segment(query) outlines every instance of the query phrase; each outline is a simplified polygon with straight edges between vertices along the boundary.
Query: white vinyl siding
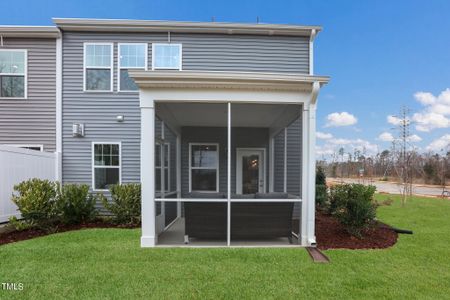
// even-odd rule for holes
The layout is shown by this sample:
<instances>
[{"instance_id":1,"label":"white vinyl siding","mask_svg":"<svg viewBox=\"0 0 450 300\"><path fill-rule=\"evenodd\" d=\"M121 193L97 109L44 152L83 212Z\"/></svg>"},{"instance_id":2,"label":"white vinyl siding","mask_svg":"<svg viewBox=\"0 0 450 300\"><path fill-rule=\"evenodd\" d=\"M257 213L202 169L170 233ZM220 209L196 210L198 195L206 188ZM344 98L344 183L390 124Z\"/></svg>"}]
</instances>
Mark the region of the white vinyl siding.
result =
<instances>
[{"instance_id":1,"label":"white vinyl siding","mask_svg":"<svg viewBox=\"0 0 450 300\"><path fill-rule=\"evenodd\" d=\"M109 92L113 90L113 43L84 43L84 91Z\"/></svg>"},{"instance_id":2,"label":"white vinyl siding","mask_svg":"<svg viewBox=\"0 0 450 300\"><path fill-rule=\"evenodd\" d=\"M0 49L0 98L15 98L22 99L27 98L27 50Z\"/></svg>"}]
</instances>

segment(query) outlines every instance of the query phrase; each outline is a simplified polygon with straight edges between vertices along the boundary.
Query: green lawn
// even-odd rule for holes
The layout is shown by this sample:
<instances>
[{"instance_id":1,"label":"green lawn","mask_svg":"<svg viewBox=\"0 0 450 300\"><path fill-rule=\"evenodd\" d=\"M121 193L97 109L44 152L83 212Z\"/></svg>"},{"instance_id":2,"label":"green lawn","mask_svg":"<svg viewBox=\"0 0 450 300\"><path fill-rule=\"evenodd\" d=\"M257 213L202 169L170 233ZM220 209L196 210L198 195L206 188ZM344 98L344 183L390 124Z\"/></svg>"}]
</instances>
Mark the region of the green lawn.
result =
<instances>
[{"instance_id":1,"label":"green lawn","mask_svg":"<svg viewBox=\"0 0 450 300\"><path fill-rule=\"evenodd\" d=\"M62 233L8 245L0 246L0 282L19 282L24 284L24 291L0 291L0 298L37 299L70 298L84 299L93 298L219 298L292 298L301 299L322 298L357 299L380 298L403 299L426 298L442 299L450 297L450 200L414 198L402 209L397 198L392 206L379 208L378 215L383 221L401 228L414 230L414 235L401 235L395 247L384 250L330 250L325 252L331 259L331 264L313 264L304 249L180 249L140 249L139 244L140 231L123 229L99 229ZM381 200L387 196L377 195Z\"/></svg>"}]
</instances>

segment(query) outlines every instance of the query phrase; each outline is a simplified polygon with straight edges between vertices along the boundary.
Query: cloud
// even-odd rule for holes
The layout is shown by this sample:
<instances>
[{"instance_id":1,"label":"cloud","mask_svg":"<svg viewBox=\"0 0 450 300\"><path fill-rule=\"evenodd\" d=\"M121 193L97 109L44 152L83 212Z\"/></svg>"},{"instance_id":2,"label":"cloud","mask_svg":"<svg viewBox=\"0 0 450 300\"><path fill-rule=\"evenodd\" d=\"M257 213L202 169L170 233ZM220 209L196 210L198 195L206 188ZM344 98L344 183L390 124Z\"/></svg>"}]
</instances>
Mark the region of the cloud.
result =
<instances>
[{"instance_id":1,"label":"cloud","mask_svg":"<svg viewBox=\"0 0 450 300\"><path fill-rule=\"evenodd\" d=\"M428 92L418 92L414 94L415 99L424 106L423 110L413 115L413 120L416 124L416 130L424 132L428 132L434 129L441 128L446 128L450 127L450 89L448 88L441 92L437 97L432 94Z\"/></svg>"},{"instance_id":2,"label":"cloud","mask_svg":"<svg viewBox=\"0 0 450 300\"><path fill-rule=\"evenodd\" d=\"M325 133L317 131L316 133L316 137L319 139L323 139L325 140L333 138L333 135L329 133Z\"/></svg>"},{"instance_id":3,"label":"cloud","mask_svg":"<svg viewBox=\"0 0 450 300\"><path fill-rule=\"evenodd\" d=\"M414 94L414 96L418 102L419 102L424 105L430 105L434 104L436 100L434 96L431 93L427 92L418 92Z\"/></svg>"},{"instance_id":4,"label":"cloud","mask_svg":"<svg viewBox=\"0 0 450 300\"><path fill-rule=\"evenodd\" d=\"M426 148L427 150L432 151L438 152L442 150L446 151L448 148L450 144L450 134L446 134L441 137L431 142Z\"/></svg>"},{"instance_id":5,"label":"cloud","mask_svg":"<svg viewBox=\"0 0 450 300\"><path fill-rule=\"evenodd\" d=\"M392 115L388 115L387 118L387 122L393 125L397 126L401 124L402 124L402 119L401 119L397 117Z\"/></svg>"},{"instance_id":6,"label":"cloud","mask_svg":"<svg viewBox=\"0 0 450 300\"><path fill-rule=\"evenodd\" d=\"M340 112L342 113L334 112L336 113L332 113L327 116L327 121L328 121L325 126L326 127L333 127L348 126L353 125L357 123L357 119L354 115L350 114L347 112Z\"/></svg>"},{"instance_id":7,"label":"cloud","mask_svg":"<svg viewBox=\"0 0 450 300\"><path fill-rule=\"evenodd\" d=\"M335 138L327 139L325 144L320 146L316 146L316 154L318 157L322 156L333 155L338 153L340 148L344 148L344 153L352 153L356 150L360 151L363 155L375 155L378 151L378 146L369 142L369 141L361 139L353 139Z\"/></svg>"},{"instance_id":8,"label":"cloud","mask_svg":"<svg viewBox=\"0 0 450 300\"><path fill-rule=\"evenodd\" d=\"M423 132L428 132L434 129L439 128L445 128L450 127L450 119L441 114L432 112L425 112L423 113L416 113L413 115L413 119L416 124L416 130Z\"/></svg>"},{"instance_id":9,"label":"cloud","mask_svg":"<svg viewBox=\"0 0 450 300\"><path fill-rule=\"evenodd\" d=\"M388 132L384 132L382 133L378 136L378 140L385 142L390 142L394 141L394 138L392 134Z\"/></svg>"},{"instance_id":10,"label":"cloud","mask_svg":"<svg viewBox=\"0 0 450 300\"><path fill-rule=\"evenodd\" d=\"M410 135L407 139L408 141L413 142L418 142L422 141L422 138L416 134L412 134L414 135Z\"/></svg>"}]
</instances>

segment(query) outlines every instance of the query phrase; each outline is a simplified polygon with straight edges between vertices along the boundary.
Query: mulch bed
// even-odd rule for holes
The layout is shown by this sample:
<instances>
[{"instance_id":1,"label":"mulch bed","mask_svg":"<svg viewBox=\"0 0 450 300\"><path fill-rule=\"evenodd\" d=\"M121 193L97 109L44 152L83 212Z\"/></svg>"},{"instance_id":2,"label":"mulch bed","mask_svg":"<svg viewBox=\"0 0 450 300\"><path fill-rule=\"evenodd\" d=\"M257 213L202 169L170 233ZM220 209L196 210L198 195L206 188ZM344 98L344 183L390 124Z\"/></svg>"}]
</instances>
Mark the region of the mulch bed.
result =
<instances>
[{"instance_id":1,"label":"mulch bed","mask_svg":"<svg viewBox=\"0 0 450 300\"><path fill-rule=\"evenodd\" d=\"M397 242L398 234L389 226L380 222L379 222L372 228L366 230L363 234L363 238L360 239L349 234L341 224L332 216L319 211L316 211L316 237L317 247L322 250L331 249L377 249L388 248L392 246Z\"/></svg>"},{"instance_id":2,"label":"mulch bed","mask_svg":"<svg viewBox=\"0 0 450 300\"><path fill-rule=\"evenodd\" d=\"M398 234L389 226L380 222L376 224L373 228L366 230L363 234L363 238L360 239L349 234L341 224L333 217L320 211L316 211L316 237L317 247L322 250L331 249L377 249L388 248L394 245L397 241ZM15 231L0 233L0 245L26 240L51 234L48 231L33 229L21 231ZM83 224L73 225L60 225L55 232L63 232L91 228L136 228L140 226L124 226L106 222L102 220ZM295 221L294 228L298 228L298 222Z\"/></svg>"},{"instance_id":3,"label":"mulch bed","mask_svg":"<svg viewBox=\"0 0 450 300\"><path fill-rule=\"evenodd\" d=\"M136 228L141 226L127 226L110 223L100 220L88 223L73 225L59 225L55 232L50 232L42 230L36 229L29 229L21 231L12 231L8 232L0 233L0 245L26 240L55 233L65 232L70 231L91 228Z\"/></svg>"}]
</instances>

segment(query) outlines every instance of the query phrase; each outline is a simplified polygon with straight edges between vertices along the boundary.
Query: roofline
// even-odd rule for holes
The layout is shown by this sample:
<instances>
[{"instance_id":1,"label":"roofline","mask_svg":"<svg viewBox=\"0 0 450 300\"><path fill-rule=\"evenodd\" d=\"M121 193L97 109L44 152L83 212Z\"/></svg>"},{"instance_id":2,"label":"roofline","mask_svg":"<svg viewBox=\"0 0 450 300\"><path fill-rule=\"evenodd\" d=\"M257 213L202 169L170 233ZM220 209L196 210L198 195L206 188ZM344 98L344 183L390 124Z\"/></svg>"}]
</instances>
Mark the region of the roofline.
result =
<instances>
[{"instance_id":1,"label":"roofline","mask_svg":"<svg viewBox=\"0 0 450 300\"><path fill-rule=\"evenodd\" d=\"M56 38L60 37L60 33L59 29L55 26L20 26L0 25L0 36L5 37L23 37L46 38Z\"/></svg>"},{"instance_id":2,"label":"roofline","mask_svg":"<svg viewBox=\"0 0 450 300\"><path fill-rule=\"evenodd\" d=\"M202 33L242 34L275 35L306 36L310 36L314 31L316 34L323 29L319 26L311 26L289 25L282 24L248 23L209 22L173 21L145 20L121 19L95 19L73 18L52 18L54 24L63 30L80 31L102 31L125 32L179 32Z\"/></svg>"},{"instance_id":3,"label":"roofline","mask_svg":"<svg viewBox=\"0 0 450 300\"><path fill-rule=\"evenodd\" d=\"M273 90L310 90L316 82L321 86L329 82L329 77L325 76L316 76L300 74L261 73L259 72L234 72L212 71L152 71L130 70L129 74L135 81L137 85L141 87L160 88L168 87L175 88L191 88L195 87L216 88L237 88L246 89L253 88Z\"/></svg>"}]
</instances>

